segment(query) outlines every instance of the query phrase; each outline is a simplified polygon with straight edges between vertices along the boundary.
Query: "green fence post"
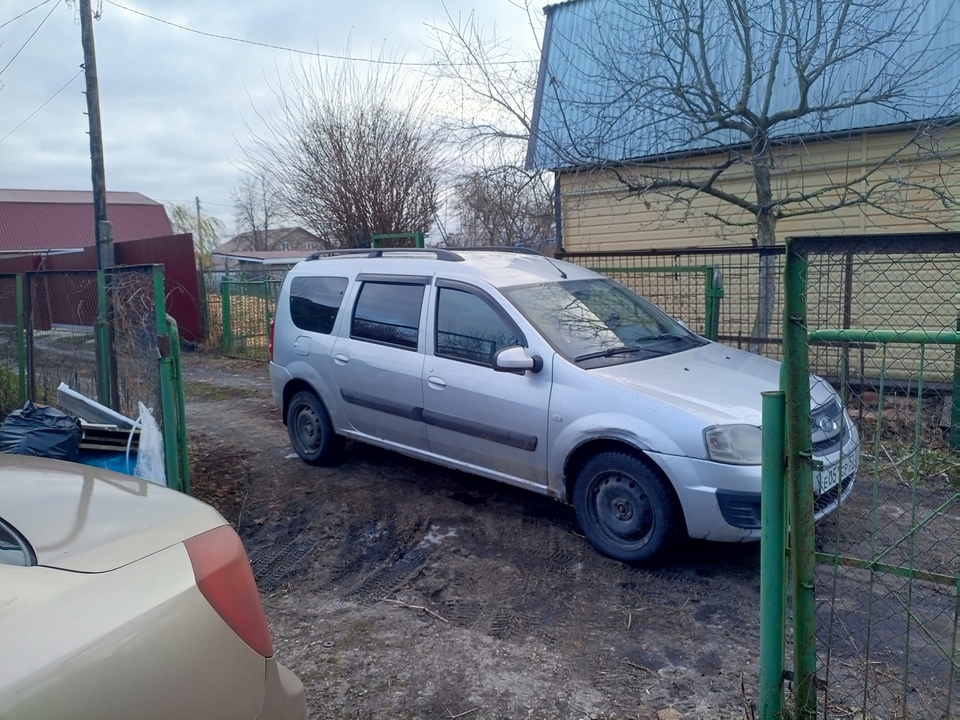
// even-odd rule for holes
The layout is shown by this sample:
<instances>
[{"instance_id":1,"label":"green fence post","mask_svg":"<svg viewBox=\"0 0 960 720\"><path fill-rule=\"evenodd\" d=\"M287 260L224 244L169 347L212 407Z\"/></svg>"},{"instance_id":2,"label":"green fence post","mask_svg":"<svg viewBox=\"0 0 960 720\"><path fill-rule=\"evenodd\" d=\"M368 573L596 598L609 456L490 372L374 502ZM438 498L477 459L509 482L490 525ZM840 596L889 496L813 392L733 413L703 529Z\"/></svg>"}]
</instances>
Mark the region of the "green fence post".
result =
<instances>
[{"instance_id":1,"label":"green fence post","mask_svg":"<svg viewBox=\"0 0 960 720\"><path fill-rule=\"evenodd\" d=\"M784 484L785 439L784 433L785 393L781 391L762 392L762 465L761 520L760 655L759 695L760 719L767 720L782 717L783 705L782 685L785 643L785 600L786 578L785 553L786 511Z\"/></svg>"},{"instance_id":2,"label":"green fence post","mask_svg":"<svg viewBox=\"0 0 960 720\"><path fill-rule=\"evenodd\" d=\"M98 402L109 407L116 407L111 401L111 360L109 334L108 303L105 271L101 269L97 271L98 314L95 331L95 342L97 362L97 386Z\"/></svg>"},{"instance_id":3,"label":"green fence post","mask_svg":"<svg viewBox=\"0 0 960 720\"><path fill-rule=\"evenodd\" d=\"M221 305L222 346L222 351L225 355L231 346L232 342L231 333L230 293L229 280L225 277L221 281L220 285Z\"/></svg>"},{"instance_id":4,"label":"green fence post","mask_svg":"<svg viewBox=\"0 0 960 720\"><path fill-rule=\"evenodd\" d=\"M265 280L263 284L262 296L264 304L266 325L265 329L267 345L266 350L266 358L262 357L259 359L269 359L269 345L271 332L272 306L272 288L269 280Z\"/></svg>"},{"instance_id":5,"label":"green fence post","mask_svg":"<svg viewBox=\"0 0 960 720\"><path fill-rule=\"evenodd\" d=\"M784 351L786 404L785 416L787 461L786 484L790 505L790 554L792 570L794 669L794 706L797 720L815 720L817 703L815 678L816 663L815 545L812 449L810 426L810 383L806 320L807 316L806 300L807 258L797 248L795 243L788 238L785 265Z\"/></svg>"},{"instance_id":6,"label":"green fence post","mask_svg":"<svg viewBox=\"0 0 960 720\"><path fill-rule=\"evenodd\" d=\"M950 449L955 452L960 450L960 345L956 345L954 355L954 364L952 390L951 413L949 437L949 441ZM960 333L960 316L958 316L956 328Z\"/></svg>"},{"instance_id":7,"label":"green fence post","mask_svg":"<svg viewBox=\"0 0 960 720\"><path fill-rule=\"evenodd\" d=\"M724 295L722 270L715 266L705 268L706 286L705 291L705 335L708 339L716 341L719 334L720 300Z\"/></svg>"},{"instance_id":8,"label":"green fence post","mask_svg":"<svg viewBox=\"0 0 960 720\"><path fill-rule=\"evenodd\" d=\"M24 288L24 279L22 274L17 274L15 279L16 287L17 319L17 341L19 405L23 405L27 399L27 373L26 350L25 317Z\"/></svg>"},{"instance_id":9,"label":"green fence post","mask_svg":"<svg viewBox=\"0 0 960 720\"><path fill-rule=\"evenodd\" d=\"M179 470L181 487L183 492L190 494L191 490L189 462L189 449L186 423L185 400L180 348L180 339L178 325L173 317L167 315L166 320L170 332L172 368L174 373L174 391L176 412L177 450L179 461Z\"/></svg>"},{"instance_id":10,"label":"green fence post","mask_svg":"<svg viewBox=\"0 0 960 720\"><path fill-rule=\"evenodd\" d=\"M163 270L161 266L153 266L153 277L156 313L155 318L158 350L160 355L158 362L163 440L166 482L167 486L182 491L183 487L180 469L177 410L174 365L171 335L168 331L165 307Z\"/></svg>"}]
</instances>

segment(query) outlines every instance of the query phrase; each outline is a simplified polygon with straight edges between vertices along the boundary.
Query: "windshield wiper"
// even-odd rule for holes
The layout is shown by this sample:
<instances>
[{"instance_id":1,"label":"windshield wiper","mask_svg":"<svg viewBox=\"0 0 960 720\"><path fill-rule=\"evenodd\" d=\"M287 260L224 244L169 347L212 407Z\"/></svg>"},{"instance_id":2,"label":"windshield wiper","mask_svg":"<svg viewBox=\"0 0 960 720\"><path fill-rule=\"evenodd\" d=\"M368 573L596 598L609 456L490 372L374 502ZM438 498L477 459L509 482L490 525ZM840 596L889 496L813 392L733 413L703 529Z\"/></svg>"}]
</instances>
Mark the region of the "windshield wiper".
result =
<instances>
[{"instance_id":1,"label":"windshield wiper","mask_svg":"<svg viewBox=\"0 0 960 720\"><path fill-rule=\"evenodd\" d=\"M690 340L688 336L667 332L669 333L663 333L656 335L641 337L634 339L634 342L641 343L653 341L673 339L674 340Z\"/></svg>"},{"instance_id":2,"label":"windshield wiper","mask_svg":"<svg viewBox=\"0 0 960 720\"><path fill-rule=\"evenodd\" d=\"M589 353L574 357L574 362L579 362L592 359L601 358L608 358L623 354L627 354L635 352L653 352L649 349L635 346L620 346L622 347L611 348L606 350Z\"/></svg>"}]
</instances>

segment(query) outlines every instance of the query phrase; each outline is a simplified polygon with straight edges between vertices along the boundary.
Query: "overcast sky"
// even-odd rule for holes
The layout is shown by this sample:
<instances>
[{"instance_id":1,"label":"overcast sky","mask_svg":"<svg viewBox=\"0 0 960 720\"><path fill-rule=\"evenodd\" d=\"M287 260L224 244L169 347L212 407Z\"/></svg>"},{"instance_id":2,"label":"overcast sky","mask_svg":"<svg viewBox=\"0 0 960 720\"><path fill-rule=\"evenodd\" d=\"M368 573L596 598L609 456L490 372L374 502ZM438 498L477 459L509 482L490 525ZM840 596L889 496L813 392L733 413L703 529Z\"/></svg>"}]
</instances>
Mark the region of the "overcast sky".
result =
<instances>
[{"instance_id":1,"label":"overcast sky","mask_svg":"<svg viewBox=\"0 0 960 720\"><path fill-rule=\"evenodd\" d=\"M267 45L340 56L348 52L354 58L394 57L411 64L431 59L429 25L446 25L446 13L468 16L474 3L469 0L313 0L269 0L258 2L215 0L91 0L101 19L93 22L99 82L107 190L139 192L157 201L193 204L199 196L204 212L223 219L231 235L234 228L230 191L241 179L239 143L246 137L245 122L256 124L255 107L269 111L278 75L286 73L299 56ZM59 0L0 0L0 188L90 190L91 177L78 2ZM477 19L503 36L515 37L519 48L533 46L525 14L508 0L475 0Z\"/></svg>"}]
</instances>

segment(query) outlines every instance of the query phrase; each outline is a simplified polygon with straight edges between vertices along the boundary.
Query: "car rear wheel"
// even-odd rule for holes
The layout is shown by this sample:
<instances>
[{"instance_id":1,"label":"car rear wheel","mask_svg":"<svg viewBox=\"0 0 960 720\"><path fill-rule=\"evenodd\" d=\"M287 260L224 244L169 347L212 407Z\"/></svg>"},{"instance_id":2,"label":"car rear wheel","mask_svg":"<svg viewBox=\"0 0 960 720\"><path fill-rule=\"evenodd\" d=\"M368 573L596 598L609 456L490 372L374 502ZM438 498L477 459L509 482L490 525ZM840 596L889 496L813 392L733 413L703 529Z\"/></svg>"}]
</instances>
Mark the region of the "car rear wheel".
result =
<instances>
[{"instance_id":1,"label":"car rear wheel","mask_svg":"<svg viewBox=\"0 0 960 720\"><path fill-rule=\"evenodd\" d=\"M662 559L675 543L682 527L681 512L675 499L660 477L639 459L632 455L620 452L602 452L590 459L580 471L575 481L573 492L573 505L578 522L590 543L604 555L626 562L649 562Z\"/></svg>"},{"instance_id":2,"label":"car rear wheel","mask_svg":"<svg viewBox=\"0 0 960 720\"><path fill-rule=\"evenodd\" d=\"M317 465L333 465L339 460L344 444L344 438L335 433L328 414L320 399L312 392L304 390L298 392L291 398L287 411L287 426L291 443L301 459L310 464Z\"/></svg>"}]
</instances>

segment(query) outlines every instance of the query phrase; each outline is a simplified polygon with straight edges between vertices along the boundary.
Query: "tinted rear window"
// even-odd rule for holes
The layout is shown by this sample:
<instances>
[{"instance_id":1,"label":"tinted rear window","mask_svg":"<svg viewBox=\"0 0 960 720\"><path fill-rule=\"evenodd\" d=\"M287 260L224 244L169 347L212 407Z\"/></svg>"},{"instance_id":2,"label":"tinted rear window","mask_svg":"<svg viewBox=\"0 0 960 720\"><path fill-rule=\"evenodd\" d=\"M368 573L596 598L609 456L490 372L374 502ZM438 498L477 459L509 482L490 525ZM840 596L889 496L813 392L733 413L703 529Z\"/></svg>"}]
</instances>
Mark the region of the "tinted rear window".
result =
<instances>
[{"instance_id":1,"label":"tinted rear window","mask_svg":"<svg viewBox=\"0 0 960 720\"><path fill-rule=\"evenodd\" d=\"M297 277L292 280L290 288L290 309L292 321L296 327L307 331L328 334L332 331L348 282L347 278L337 277Z\"/></svg>"},{"instance_id":2,"label":"tinted rear window","mask_svg":"<svg viewBox=\"0 0 960 720\"><path fill-rule=\"evenodd\" d=\"M351 333L353 337L414 349L418 346L419 326L424 286L403 284L367 282L363 286L356 304Z\"/></svg>"}]
</instances>

